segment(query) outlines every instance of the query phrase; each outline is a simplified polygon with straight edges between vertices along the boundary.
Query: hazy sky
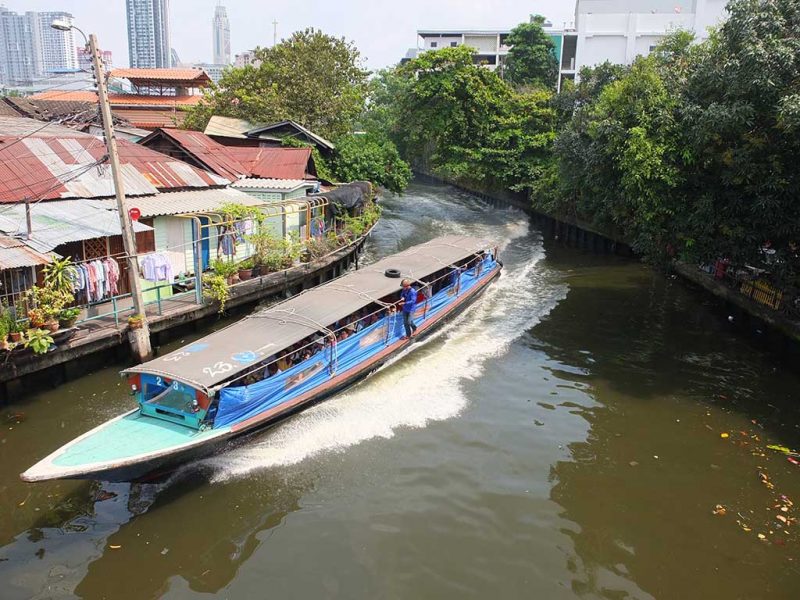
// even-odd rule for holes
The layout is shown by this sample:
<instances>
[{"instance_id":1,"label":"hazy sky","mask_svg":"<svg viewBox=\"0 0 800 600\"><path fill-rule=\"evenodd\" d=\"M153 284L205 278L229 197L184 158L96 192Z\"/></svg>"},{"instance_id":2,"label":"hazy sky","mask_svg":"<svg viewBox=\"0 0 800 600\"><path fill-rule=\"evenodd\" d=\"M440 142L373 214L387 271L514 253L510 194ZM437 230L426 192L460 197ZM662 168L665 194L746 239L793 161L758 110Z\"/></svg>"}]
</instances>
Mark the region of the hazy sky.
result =
<instances>
[{"instance_id":1,"label":"hazy sky","mask_svg":"<svg viewBox=\"0 0 800 600\"><path fill-rule=\"evenodd\" d=\"M531 13L543 14L557 26L574 19L575 0L222 0L230 19L233 54L261 45L271 45L273 37L272 21L277 18L279 39L299 29L314 27L328 33L354 41L364 57L369 68L375 69L396 63L412 47L416 47L416 29L482 28L507 28L526 20ZM0 0L9 9L15 12L57 10L69 11L75 16L76 25L88 34L97 33L101 48L113 50L115 66L127 66L128 58L125 8L125 0ZM218 0L171 0L172 44L183 62L208 62L212 61L211 36L213 12Z\"/></svg>"}]
</instances>

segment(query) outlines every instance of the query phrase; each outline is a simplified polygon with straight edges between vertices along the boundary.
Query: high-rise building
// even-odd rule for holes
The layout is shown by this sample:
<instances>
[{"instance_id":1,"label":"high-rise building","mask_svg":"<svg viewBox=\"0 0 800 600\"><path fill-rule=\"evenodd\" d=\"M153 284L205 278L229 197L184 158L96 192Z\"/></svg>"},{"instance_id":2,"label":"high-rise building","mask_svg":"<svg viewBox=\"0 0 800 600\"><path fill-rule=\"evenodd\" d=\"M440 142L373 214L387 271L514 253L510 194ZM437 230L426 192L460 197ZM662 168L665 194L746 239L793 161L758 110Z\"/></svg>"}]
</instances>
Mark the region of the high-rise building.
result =
<instances>
[{"instance_id":1,"label":"high-rise building","mask_svg":"<svg viewBox=\"0 0 800 600\"><path fill-rule=\"evenodd\" d=\"M91 52L84 47L78 47L76 54L78 62L78 68L84 71L92 72L93 66ZM102 61L106 72L112 70L113 66L113 56L112 51L107 50L100 51Z\"/></svg>"},{"instance_id":2,"label":"high-rise building","mask_svg":"<svg viewBox=\"0 0 800 600\"><path fill-rule=\"evenodd\" d=\"M168 68L172 66L170 38L169 13L169 0L126 0L130 68Z\"/></svg>"},{"instance_id":3,"label":"high-rise building","mask_svg":"<svg viewBox=\"0 0 800 600\"><path fill-rule=\"evenodd\" d=\"M230 27L228 18L225 7L218 4L215 9L213 21L213 63L219 65L229 65L231 61Z\"/></svg>"},{"instance_id":4,"label":"high-rise building","mask_svg":"<svg viewBox=\"0 0 800 600\"><path fill-rule=\"evenodd\" d=\"M67 70L73 70L78 68L74 30L63 31L54 29L50 25L55 21L61 21L73 25L73 17L70 13L62 12L40 12L38 16L40 32L40 41L42 49L42 68L45 74Z\"/></svg>"},{"instance_id":5,"label":"high-rise building","mask_svg":"<svg viewBox=\"0 0 800 600\"><path fill-rule=\"evenodd\" d=\"M37 12L29 11L23 14L17 14L0 5L0 83L11 86L28 85L33 81L51 73L78 68L73 31L58 31L49 27L54 20L61 20L71 23L73 18L71 14L64 12Z\"/></svg>"}]
</instances>

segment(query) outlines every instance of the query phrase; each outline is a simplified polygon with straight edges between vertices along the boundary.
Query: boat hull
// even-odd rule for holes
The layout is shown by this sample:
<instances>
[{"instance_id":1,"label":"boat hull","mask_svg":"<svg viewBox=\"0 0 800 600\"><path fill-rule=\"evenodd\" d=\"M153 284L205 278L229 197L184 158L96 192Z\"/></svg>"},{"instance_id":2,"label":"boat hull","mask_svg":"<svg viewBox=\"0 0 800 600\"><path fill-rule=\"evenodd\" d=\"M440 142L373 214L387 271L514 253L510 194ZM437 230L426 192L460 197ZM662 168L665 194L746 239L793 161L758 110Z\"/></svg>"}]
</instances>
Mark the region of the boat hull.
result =
<instances>
[{"instance_id":1,"label":"boat hull","mask_svg":"<svg viewBox=\"0 0 800 600\"><path fill-rule=\"evenodd\" d=\"M421 324L414 339L394 342L380 353L305 394L235 425L229 429L203 441L152 457L144 456L138 461L136 457L114 464L105 464L98 468L62 470L55 468L49 470L41 467L51 456L21 475L22 479L28 481L40 481L52 479L89 479L113 482L154 481L167 477L181 466L229 450L232 446L242 444L250 437L278 424L289 417L350 387L376 371L417 342L437 331L440 327L457 316L478 299L494 280L500 276L502 264L498 263L496 267L487 273L459 299L440 314Z\"/></svg>"}]
</instances>

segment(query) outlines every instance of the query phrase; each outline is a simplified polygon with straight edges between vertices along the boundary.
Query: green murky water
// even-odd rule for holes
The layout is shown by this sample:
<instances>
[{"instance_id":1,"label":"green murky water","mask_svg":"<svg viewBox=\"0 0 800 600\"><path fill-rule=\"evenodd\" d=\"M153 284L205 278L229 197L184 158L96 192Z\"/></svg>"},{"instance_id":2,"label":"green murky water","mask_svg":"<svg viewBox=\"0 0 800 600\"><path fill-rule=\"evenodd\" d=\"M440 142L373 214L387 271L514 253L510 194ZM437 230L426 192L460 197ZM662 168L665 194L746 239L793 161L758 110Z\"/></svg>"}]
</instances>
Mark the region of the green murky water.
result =
<instances>
[{"instance_id":1,"label":"green murky water","mask_svg":"<svg viewBox=\"0 0 800 600\"><path fill-rule=\"evenodd\" d=\"M72 482L32 485L21 483L16 475L60 444L131 405L114 367L26 399L0 412L0 597L5 598L486 598L799 598L800 590L800 508L800 468L766 445L777 444L800 450L800 380L797 370L735 335L701 297L637 264L545 244L520 212L494 209L443 186L415 185L406 197L386 200L386 214L369 247L370 257L381 256L447 231L490 235L505 243L506 273L478 305L414 353L351 390L298 416L247 445L184 469L162 485L139 485Z\"/></svg>"}]
</instances>

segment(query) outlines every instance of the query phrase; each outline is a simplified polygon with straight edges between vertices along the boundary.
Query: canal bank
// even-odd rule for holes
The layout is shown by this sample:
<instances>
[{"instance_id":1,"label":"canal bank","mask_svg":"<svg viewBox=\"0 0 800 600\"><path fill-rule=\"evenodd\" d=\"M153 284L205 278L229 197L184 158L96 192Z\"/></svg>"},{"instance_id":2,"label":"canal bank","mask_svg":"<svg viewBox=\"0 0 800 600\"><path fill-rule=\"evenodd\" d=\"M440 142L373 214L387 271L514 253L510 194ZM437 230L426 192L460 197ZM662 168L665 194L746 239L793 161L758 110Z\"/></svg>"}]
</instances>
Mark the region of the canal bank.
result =
<instances>
[{"instance_id":1,"label":"canal bank","mask_svg":"<svg viewBox=\"0 0 800 600\"><path fill-rule=\"evenodd\" d=\"M733 269L721 276L716 276L696 265L688 264L675 260L670 269L689 286L716 298L731 323L749 333L762 333L764 329L769 329L791 346L794 353L800 351L800 296L779 290L757 277L743 279L732 276ZM620 235L607 232L601 232L582 222L565 220L534 210L528 194L501 189L495 189L463 182L454 182L425 173L419 173L418 177L431 182L438 182L477 196L494 205L513 206L529 214L536 225L548 238L571 247L594 253L618 255L635 259L636 254ZM758 293L760 289L766 290L763 294Z\"/></svg>"},{"instance_id":2,"label":"canal bank","mask_svg":"<svg viewBox=\"0 0 800 600\"><path fill-rule=\"evenodd\" d=\"M0 413L0 574L4 599L252 598L268 593L279 598L448 598L647 599L796 598L800 552L795 528L775 519L783 495L800 505L798 468L767 445L800 448L800 382L796 370L776 362L773 354L746 343L719 320L702 297L634 260L580 251L546 239L519 210L495 206L448 186L413 184L405 197L386 197L382 219L363 250L363 264L445 233L487 236L501 243L505 272L484 299L435 338L356 387L223 454L189 467L162 485L137 485L78 482L22 483L17 474L60 445L133 405L117 374L122 362L72 381L57 390L40 391ZM209 332L186 334L163 349L177 348Z\"/></svg>"},{"instance_id":3,"label":"canal bank","mask_svg":"<svg viewBox=\"0 0 800 600\"><path fill-rule=\"evenodd\" d=\"M131 355L128 340L129 325L118 317L116 312L108 316L90 321L68 332L55 336L55 347L48 353L40 355L27 351L6 352L6 359L0 366L0 404L12 402L36 386L56 386L85 373L90 369L100 367L112 360L125 360ZM230 286L230 297L226 303L226 309L234 314L252 308L255 304L274 298L285 298L339 276L358 263L359 257L371 230L336 251L318 260L235 284ZM192 295L172 299L165 299L146 307L153 348L157 348L187 330L192 331L210 319L219 319L217 303L197 304Z\"/></svg>"}]
</instances>

